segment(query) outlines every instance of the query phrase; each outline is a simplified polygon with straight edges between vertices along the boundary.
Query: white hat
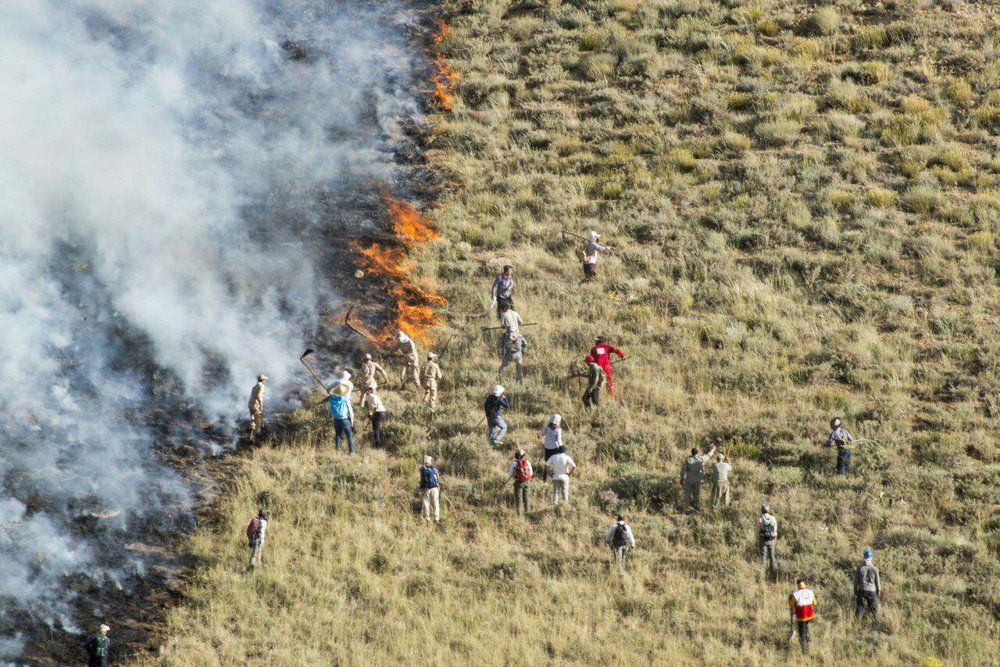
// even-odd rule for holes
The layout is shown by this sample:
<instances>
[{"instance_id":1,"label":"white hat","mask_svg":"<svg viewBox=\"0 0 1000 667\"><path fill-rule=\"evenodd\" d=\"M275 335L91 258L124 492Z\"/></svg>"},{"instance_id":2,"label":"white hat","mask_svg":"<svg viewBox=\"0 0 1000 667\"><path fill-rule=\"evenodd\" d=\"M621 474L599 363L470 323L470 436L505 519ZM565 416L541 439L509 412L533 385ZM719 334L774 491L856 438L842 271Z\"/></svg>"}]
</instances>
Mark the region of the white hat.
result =
<instances>
[{"instance_id":1,"label":"white hat","mask_svg":"<svg viewBox=\"0 0 1000 667\"><path fill-rule=\"evenodd\" d=\"M368 353L367 352L364 356L365 360L372 360L372 355Z\"/></svg>"},{"instance_id":2,"label":"white hat","mask_svg":"<svg viewBox=\"0 0 1000 667\"><path fill-rule=\"evenodd\" d=\"M400 343L404 343L410 340L410 338L404 332L400 331L399 331L397 335L398 340Z\"/></svg>"},{"instance_id":3,"label":"white hat","mask_svg":"<svg viewBox=\"0 0 1000 667\"><path fill-rule=\"evenodd\" d=\"M550 418L550 423L553 424L557 425L561 424L561 415L557 413L558 414L553 414Z\"/></svg>"},{"instance_id":4,"label":"white hat","mask_svg":"<svg viewBox=\"0 0 1000 667\"><path fill-rule=\"evenodd\" d=\"M340 377L340 381L343 382L349 381L352 376L350 372L346 370L342 372Z\"/></svg>"},{"instance_id":5,"label":"white hat","mask_svg":"<svg viewBox=\"0 0 1000 667\"><path fill-rule=\"evenodd\" d=\"M269 380L269 377L263 374L259 374L257 378L258 382L264 382Z\"/></svg>"},{"instance_id":6,"label":"white hat","mask_svg":"<svg viewBox=\"0 0 1000 667\"><path fill-rule=\"evenodd\" d=\"M110 627L104 624L102 624L99 629L102 634L106 634L110 631Z\"/></svg>"},{"instance_id":7,"label":"white hat","mask_svg":"<svg viewBox=\"0 0 1000 667\"><path fill-rule=\"evenodd\" d=\"M598 239L600 235L595 231L591 231L590 234L590 239L592 242L597 240Z\"/></svg>"},{"instance_id":8,"label":"white hat","mask_svg":"<svg viewBox=\"0 0 1000 667\"><path fill-rule=\"evenodd\" d=\"M425 455L423 459L423 464L426 465L432 465L432 461L433 461L432 457L429 455Z\"/></svg>"},{"instance_id":9,"label":"white hat","mask_svg":"<svg viewBox=\"0 0 1000 667\"><path fill-rule=\"evenodd\" d=\"M503 386L501 385L495 385L492 392L494 396L499 396L503 394L505 390Z\"/></svg>"},{"instance_id":10,"label":"white hat","mask_svg":"<svg viewBox=\"0 0 1000 667\"><path fill-rule=\"evenodd\" d=\"M427 358L430 360L437 358L437 355L436 354L432 352L428 352L427 354Z\"/></svg>"}]
</instances>

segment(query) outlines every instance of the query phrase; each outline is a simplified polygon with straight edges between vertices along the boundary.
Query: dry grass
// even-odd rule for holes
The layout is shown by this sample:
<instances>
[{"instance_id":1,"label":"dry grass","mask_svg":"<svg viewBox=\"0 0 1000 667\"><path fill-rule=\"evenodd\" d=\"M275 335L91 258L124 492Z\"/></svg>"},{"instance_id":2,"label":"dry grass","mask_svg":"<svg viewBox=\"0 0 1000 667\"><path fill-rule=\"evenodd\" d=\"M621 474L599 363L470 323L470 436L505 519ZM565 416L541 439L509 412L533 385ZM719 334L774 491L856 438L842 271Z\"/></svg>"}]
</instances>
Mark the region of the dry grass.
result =
<instances>
[{"instance_id":1,"label":"dry grass","mask_svg":"<svg viewBox=\"0 0 1000 667\"><path fill-rule=\"evenodd\" d=\"M572 452L580 467L571 508L556 514L535 487L536 512L520 522L487 489L501 480L506 454L488 452L475 425L494 372L493 343L475 335L479 320L449 325L460 333L444 361L443 412L428 428L424 409L407 396L390 393L390 448L349 459L332 454L319 415L301 415L302 437L248 456L245 481L220 503L220 520L194 534L189 548L204 564L187 586L189 601L172 612L161 654L143 665L615 664L771 665L787 661L785 598L796 576L807 576L820 597L813 664L997 664L1000 558L997 509L1000 359L996 239L1000 231L997 41L987 3L886 2L878 12L862 12L860 3L663 0L554 3L480 0L459 6L443 48L462 77L454 113L435 121L431 160L448 184L435 216L443 237L428 249L422 269L458 313L485 307L488 283L503 262L517 265L519 311L532 322L529 378L512 389L511 441L537 454L544 415L562 411ZM687 449L714 441L734 458L734 507L696 518L678 513L677 468ZM578 403L579 385L564 379L600 331L634 355L620 370L621 400L589 417ZM885 581L884 624L879 631L852 626L851 569L864 546L874 547ZM433 531L417 521L412 503L418 457L427 449L438 456L447 483L444 525ZM752 553L754 509L766 498L784 526L780 582L759 581ZM265 490L275 500L268 568L243 576L242 528ZM599 534L619 508L629 513L641 546L626 578L611 574ZM833 478L831 454L818 446L834 413L869 442L855 453L863 478ZM595 226L621 251L604 261L598 283L579 286L578 246L561 241L559 228L581 233Z\"/></svg>"}]
</instances>

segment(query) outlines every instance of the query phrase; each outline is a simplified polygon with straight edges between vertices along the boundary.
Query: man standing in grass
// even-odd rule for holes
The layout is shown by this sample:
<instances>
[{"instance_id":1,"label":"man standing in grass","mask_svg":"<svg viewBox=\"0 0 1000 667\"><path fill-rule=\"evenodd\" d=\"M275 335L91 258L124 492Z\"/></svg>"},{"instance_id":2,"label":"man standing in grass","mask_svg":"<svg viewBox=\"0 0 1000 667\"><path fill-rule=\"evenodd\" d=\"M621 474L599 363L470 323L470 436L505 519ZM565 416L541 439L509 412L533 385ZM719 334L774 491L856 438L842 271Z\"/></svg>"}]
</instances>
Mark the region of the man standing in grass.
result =
<instances>
[{"instance_id":1,"label":"man standing in grass","mask_svg":"<svg viewBox=\"0 0 1000 667\"><path fill-rule=\"evenodd\" d=\"M501 318L500 316L501 325L507 333L517 333L520 327L524 324L522 319L518 312L514 310L508 303L501 306Z\"/></svg>"},{"instance_id":2,"label":"man standing in grass","mask_svg":"<svg viewBox=\"0 0 1000 667\"><path fill-rule=\"evenodd\" d=\"M388 383L388 378L386 372L378 363L374 361L371 354L365 354L364 358L365 360L361 367L361 375L362 379L361 386L368 388L377 389L377 375L381 375L384 382Z\"/></svg>"},{"instance_id":3,"label":"man standing in grass","mask_svg":"<svg viewBox=\"0 0 1000 667\"><path fill-rule=\"evenodd\" d=\"M778 527L776 518L770 513L769 506L765 504L761 506L761 514L758 518L756 524L760 562L762 569L767 563L768 571L772 576L776 575L777 569L776 553L775 548L778 535Z\"/></svg>"},{"instance_id":4,"label":"man standing in grass","mask_svg":"<svg viewBox=\"0 0 1000 667\"><path fill-rule=\"evenodd\" d=\"M730 489L728 477L731 467L726 456L722 453L718 454L716 463L712 466L712 503L713 507L717 507L721 504L728 507L730 503Z\"/></svg>"},{"instance_id":5,"label":"man standing in grass","mask_svg":"<svg viewBox=\"0 0 1000 667\"><path fill-rule=\"evenodd\" d=\"M790 610L791 630L789 641L798 631L800 644L804 653L809 653L810 647L810 624L813 620L816 604L816 598L813 592L807 588L804 580L800 579L797 582L797 589L789 596L788 605Z\"/></svg>"},{"instance_id":6,"label":"man standing in grass","mask_svg":"<svg viewBox=\"0 0 1000 667\"><path fill-rule=\"evenodd\" d=\"M437 396L437 383L442 377L441 369L436 362L437 356L435 353L427 353L427 362L423 370L423 383L425 390L423 401L429 403L432 415L436 413L438 403Z\"/></svg>"},{"instance_id":7,"label":"man standing in grass","mask_svg":"<svg viewBox=\"0 0 1000 667\"><path fill-rule=\"evenodd\" d=\"M491 447L502 446L504 437L507 431L507 425L503 417L503 410L510 410L510 404L507 398L503 395L505 390L503 386L497 384L484 403L484 408L488 431L488 442Z\"/></svg>"},{"instance_id":8,"label":"man standing in grass","mask_svg":"<svg viewBox=\"0 0 1000 667\"><path fill-rule=\"evenodd\" d=\"M514 496L516 513L520 515L528 514L529 508L529 483L533 476L533 468L526 456L526 452L519 448L515 453L514 458L508 469L509 476L514 479Z\"/></svg>"},{"instance_id":9,"label":"man standing in grass","mask_svg":"<svg viewBox=\"0 0 1000 667\"><path fill-rule=\"evenodd\" d=\"M597 263L599 254L610 251L611 247L602 245L598 242L600 235L595 231L591 231L588 244L585 249L583 266L584 282L591 282L597 278Z\"/></svg>"},{"instance_id":10,"label":"man standing in grass","mask_svg":"<svg viewBox=\"0 0 1000 667\"><path fill-rule=\"evenodd\" d=\"M265 374L259 374L257 380L257 382L252 389L248 405L251 422L251 429L252 437L255 441L263 434L264 420L264 408L265 384L269 379Z\"/></svg>"},{"instance_id":11,"label":"man standing in grass","mask_svg":"<svg viewBox=\"0 0 1000 667\"><path fill-rule=\"evenodd\" d=\"M353 426L354 416L353 406L351 400L351 394L353 390L353 384L350 380L351 375L348 371L344 371L337 383L331 390L327 399L330 413L334 421L335 436L334 441L336 451L340 451L341 439L346 436L349 454L354 454Z\"/></svg>"},{"instance_id":12,"label":"man standing in grass","mask_svg":"<svg viewBox=\"0 0 1000 667\"><path fill-rule=\"evenodd\" d=\"M683 505L685 510L692 508L696 511L700 511L700 493L702 484L704 480L704 466L706 461L710 459L715 452L715 446L709 452L703 455L698 455L697 448L691 448L691 455L682 463L680 478L684 493Z\"/></svg>"},{"instance_id":13,"label":"man standing in grass","mask_svg":"<svg viewBox=\"0 0 1000 667\"><path fill-rule=\"evenodd\" d=\"M512 294L514 287L513 267L510 265L504 265L501 273L496 278L492 286L491 291L492 303L496 306L498 319L502 317L503 310L503 306L507 306L513 311L514 305L512 298Z\"/></svg>"},{"instance_id":14,"label":"man standing in grass","mask_svg":"<svg viewBox=\"0 0 1000 667\"><path fill-rule=\"evenodd\" d=\"M248 541L248 545L251 551L251 555L247 565L247 572L262 564L262 559L263 547L265 542L268 523L268 512L264 509L260 509L257 516L249 524L246 531Z\"/></svg>"},{"instance_id":15,"label":"man standing in grass","mask_svg":"<svg viewBox=\"0 0 1000 667\"><path fill-rule=\"evenodd\" d=\"M420 485L422 500L422 518L426 521L431 522L431 513L433 510L433 519L436 524L440 521L440 475L437 467L433 465L432 456L424 455L423 464L420 470Z\"/></svg>"},{"instance_id":16,"label":"man standing in grass","mask_svg":"<svg viewBox=\"0 0 1000 667\"><path fill-rule=\"evenodd\" d=\"M381 427L386 415L386 410L384 404L378 395L374 386L369 385L361 401L361 407L369 407L370 411L369 415L371 423L373 436L373 446L381 448L383 444L382 438Z\"/></svg>"},{"instance_id":17,"label":"man standing in grass","mask_svg":"<svg viewBox=\"0 0 1000 667\"><path fill-rule=\"evenodd\" d=\"M635 540L631 529L625 521L623 516L619 514L615 523L613 523L607 534L606 538L610 548L614 554L616 562L621 572L625 573L625 564L627 552L631 549L635 547Z\"/></svg>"},{"instance_id":18,"label":"man standing in grass","mask_svg":"<svg viewBox=\"0 0 1000 667\"><path fill-rule=\"evenodd\" d=\"M88 657L88 667L108 667L109 663L109 655L111 642L108 636L110 629L105 623L99 626L99 632L93 636L87 641L86 646Z\"/></svg>"},{"instance_id":19,"label":"man standing in grass","mask_svg":"<svg viewBox=\"0 0 1000 667\"><path fill-rule=\"evenodd\" d=\"M853 442L853 437L849 431L843 427L840 417L834 417L830 424L831 430L825 445L827 448L835 444L837 452L836 474L842 475L849 471L853 474L856 474L856 470L851 462L852 456L852 451L849 444Z\"/></svg>"},{"instance_id":20,"label":"man standing in grass","mask_svg":"<svg viewBox=\"0 0 1000 667\"><path fill-rule=\"evenodd\" d=\"M546 464L552 475L553 485L553 497L554 505L558 507L561 497L563 502L568 504L569 496L569 484L570 476L575 469L576 465L572 458L566 453L562 452L553 456L548 459Z\"/></svg>"},{"instance_id":21,"label":"man standing in grass","mask_svg":"<svg viewBox=\"0 0 1000 667\"><path fill-rule=\"evenodd\" d=\"M607 377L604 371L596 361L593 356L588 355L585 360L588 365L588 370L587 374L588 384L582 398L585 407L589 410L592 406L599 407L600 401L600 391L606 381Z\"/></svg>"},{"instance_id":22,"label":"man standing in grass","mask_svg":"<svg viewBox=\"0 0 1000 667\"><path fill-rule=\"evenodd\" d=\"M616 354L622 359L626 358L623 351L607 344L604 338L599 336L595 339L595 343L588 356L592 357L605 373L609 395L613 397L615 395L614 391L613 374L610 357L611 354Z\"/></svg>"},{"instance_id":23,"label":"man standing in grass","mask_svg":"<svg viewBox=\"0 0 1000 667\"><path fill-rule=\"evenodd\" d=\"M419 358L418 351L415 343L405 332L399 331L397 335L398 352L404 356L404 366L400 378L401 384L401 388L405 387L407 376L411 377L417 389L420 389Z\"/></svg>"},{"instance_id":24,"label":"man standing in grass","mask_svg":"<svg viewBox=\"0 0 1000 667\"><path fill-rule=\"evenodd\" d=\"M502 379L502 374L505 368L512 363L516 365L516 382L522 382L524 375L524 354L528 346L526 339L520 332L515 331L513 332L505 332L502 336L500 346L501 365L498 370L497 375L498 380Z\"/></svg>"},{"instance_id":25,"label":"man standing in grass","mask_svg":"<svg viewBox=\"0 0 1000 667\"><path fill-rule=\"evenodd\" d=\"M866 613L866 606L871 615L874 623L878 623L878 597L881 591L880 575L878 569L873 563L873 558L871 550L865 550L863 554L863 562L857 568L855 578L856 610L856 619L860 621Z\"/></svg>"}]
</instances>

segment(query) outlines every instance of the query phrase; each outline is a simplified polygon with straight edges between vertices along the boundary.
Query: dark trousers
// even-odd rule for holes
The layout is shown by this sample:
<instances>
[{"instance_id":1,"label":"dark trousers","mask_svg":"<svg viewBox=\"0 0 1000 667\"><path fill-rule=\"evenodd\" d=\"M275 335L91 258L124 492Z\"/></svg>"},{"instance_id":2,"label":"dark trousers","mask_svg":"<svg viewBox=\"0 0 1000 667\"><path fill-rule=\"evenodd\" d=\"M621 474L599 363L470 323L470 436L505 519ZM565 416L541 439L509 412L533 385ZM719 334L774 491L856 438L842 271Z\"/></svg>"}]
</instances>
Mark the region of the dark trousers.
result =
<instances>
[{"instance_id":1,"label":"dark trousers","mask_svg":"<svg viewBox=\"0 0 1000 667\"><path fill-rule=\"evenodd\" d=\"M878 602L876 592L860 590L862 591L856 591L856 618L860 620L864 616L866 609L871 612L873 619L877 621L878 613Z\"/></svg>"},{"instance_id":2,"label":"dark trousers","mask_svg":"<svg viewBox=\"0 0 1000 667\"><path fill-rule=\"evenodd\" d=\"M596 278L597 274L596 264L583 263L583 269L584 281L589 282Z\"/></svg>"},{"instance_id":3,"label":"dark trousers","mask_svg":"<svg viewBox=\"0 0 1000 667\"><path fill-rule=\"evenodd\" d=\"M797 626L800 644L805 651L808 651L808 645L810 641L810 628L811 620L809 621L797 621Z\"/></svg>"},{"instance_id":4,"label":"dark trousers","mask_svg":"<svg viewBox=\"0 0 1000 667\"><path fill-rule=\"evenodd\" d=\"M600 391L601 387L597 386L593 390L588 389L583 396L582 400L585 407L589 409L593 406L598 408L600 404Z\"/></svg>"},{"instance_id":5,"label":"dark trousers","mask_svg":"<svg viewBox=\"0 0 1000 667\"><path fill-rule=\"evenodd\" d=\"M380 412L376 412L371 415L371 421L373 436L373 445L376 447L382 447L383 444L382 437L381 427L386 415L384 411Z\"/></svg>"},{"instance_id":6,"label":"dark trousers","mask_svg":"<svg viewBox=\"0 0 1000 667\"><path fill-rule=\"evenodd\" d=\"M856 475L856 470L851 462L852 456L852 450L846 448L844 449L838 450L836 473L839 475L849 472Z\"/></svg>"},{"instance_id":7,"label":"dark trousers","mask_svg":"<svg viewBox=\"0 0 1000 667\"><path fill-rule=\"evenodd\" d=\"M339 452L342 437L346 435L349 453L353 454L355 449L354 445L352 424L349 419L334 419L335 437L335 449Z\"/></svg>"},{"instance_id":8,"label":"dark trousers","mask_svg":"<svg viewBox=\"0 0 1000 667\"><path fill-rule=\"evenodd\" d=\"M517 514L526 514L529 510L529 482L519 482L515 480L514 485L514 495L516 510Z\"/></svg>"}]
</instances>

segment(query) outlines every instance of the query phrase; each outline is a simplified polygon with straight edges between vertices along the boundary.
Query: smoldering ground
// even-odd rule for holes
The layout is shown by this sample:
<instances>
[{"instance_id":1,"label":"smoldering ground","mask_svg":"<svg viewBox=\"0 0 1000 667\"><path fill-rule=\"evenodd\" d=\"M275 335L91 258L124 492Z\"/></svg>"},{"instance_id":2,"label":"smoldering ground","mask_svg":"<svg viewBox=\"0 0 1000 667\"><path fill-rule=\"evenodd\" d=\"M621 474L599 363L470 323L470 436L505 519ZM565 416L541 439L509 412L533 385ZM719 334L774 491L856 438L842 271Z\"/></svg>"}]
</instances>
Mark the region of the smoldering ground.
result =
<instances>
[{"instance_id":1,"label":"smoldering ground","mask_svg":"<svg viewBox=\"0 0 1000 667\"><path fill-rule=\"evenodd\" d=\"M71 633L84 631L73 612L84 604L100 610L100 591L127 589L145 571L143 557L123 547L154 525L168 532L189 526L193 490L157 453L180 439L198 444L199 423L229 430L244 413L247 393L258 371L272 376L272 398L298 380L296 353L319 323L318 312L337 300L337 287L327 279L326 235L332 229L364 223L364 214L339 204L377 180L393 184L399 177L389 153L400 119L416 116L411 75L416 54L407 41L408 11L395 3L273 0L7 0L0 4L0 86L5 91L0 113L0 460L0 659L17 660L34 625ZM70 580L90 579L95 600L81 600Z\"/></svg>"}]
</instances>

